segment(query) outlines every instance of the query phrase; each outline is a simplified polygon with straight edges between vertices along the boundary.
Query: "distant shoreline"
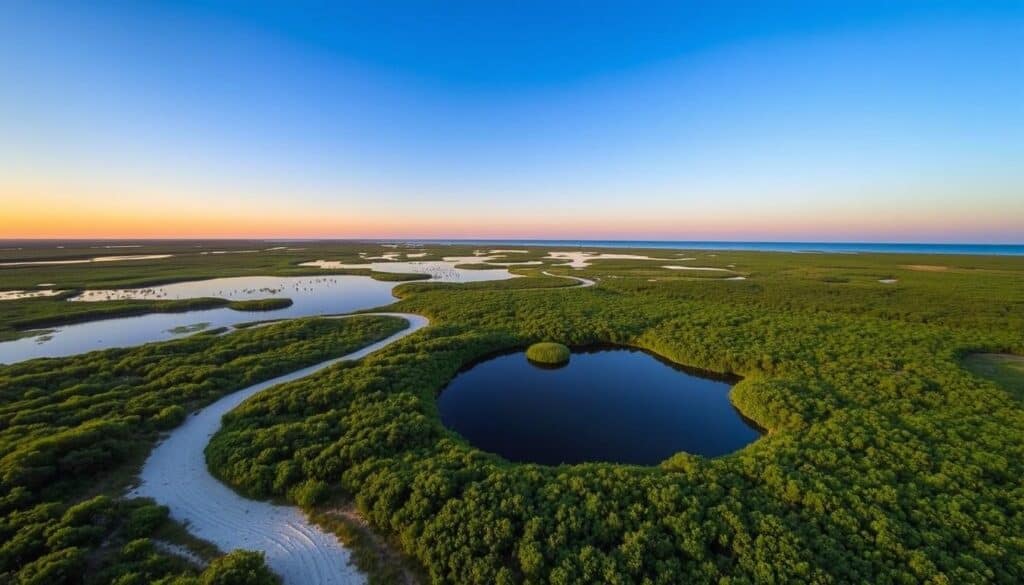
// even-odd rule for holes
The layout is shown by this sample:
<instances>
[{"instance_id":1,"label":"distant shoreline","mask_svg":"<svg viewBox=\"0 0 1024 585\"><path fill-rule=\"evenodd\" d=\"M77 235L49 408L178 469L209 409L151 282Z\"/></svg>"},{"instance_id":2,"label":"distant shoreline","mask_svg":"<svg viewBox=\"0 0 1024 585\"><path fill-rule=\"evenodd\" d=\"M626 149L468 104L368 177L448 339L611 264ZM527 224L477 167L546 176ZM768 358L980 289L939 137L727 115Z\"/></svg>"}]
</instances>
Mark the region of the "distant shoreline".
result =
<instances>
[{"instance_id":1,"label":"distant shoreline","mask_svg":"<svg viewBox=\"0 0 1024 585\"><path fill-rule=\"evenodd\" d=\"M678 240L608 240L566 239L503 239L383 238L187 238L177 239L161 238L47 239L0 239L0 252L54 246L59 248L85 246L98 249L121 248L137 248L147 245L200 243L216 242L220 245L263 243L352 243L417 245L422 244L437 244L504 247L511 246L540 246L552 248L632 248L725 251L749 251L851 254L864 253L970 255L989 256L1024 256L1024 244L920 243L824 242Z\"/></svg>"},{"instance_id":2,"label":"distant shoreline","mask_svg":"<svg viewBox=\"0 0 1024 585\"><path fill-rule=\"evenodd\" d=\"M703 241L627 240L547 240L515 239L383 239L365 241L476 245L487 246L496 245L628 248L650 248L692 250L749 251L762 251L808 253L881 253L981 255L1002 255L1017 256L1024 255L1024 244L943 244L921 243L789 242Z\"/></svg>"}]
</instances>

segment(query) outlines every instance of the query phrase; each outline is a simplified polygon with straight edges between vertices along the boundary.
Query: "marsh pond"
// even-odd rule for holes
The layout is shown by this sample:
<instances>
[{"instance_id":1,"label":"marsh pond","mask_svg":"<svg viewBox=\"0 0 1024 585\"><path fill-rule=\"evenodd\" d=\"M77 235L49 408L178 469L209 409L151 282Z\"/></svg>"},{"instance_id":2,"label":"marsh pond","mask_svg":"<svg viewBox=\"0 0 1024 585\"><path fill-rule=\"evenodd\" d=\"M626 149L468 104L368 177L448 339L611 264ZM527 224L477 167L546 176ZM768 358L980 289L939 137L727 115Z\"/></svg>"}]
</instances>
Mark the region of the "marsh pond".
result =
<instances>
[{"instance_id":1,"label":"marsh pond","mask_svg":"<svg viewBox=\"0 0 1024 585\"><path fill-rule=\"evenodd\" d=\"M217 308L176 313L155 313L98 320L44 329L17 339L0 342L0 364L10 364L34 358L67 356L95 350L133 346L176 338L203 330L234 326L243 323L266 319L279 320L321 315L342 314L390 304L395 300L391 292L400 281L379 281L363 275L326 275L294 277L270 276L231 277L198 280L141 288L109 289L89 289L68 302L126 301L131 300L178 300L212 297L238 301L272 298L289 298L293 303L283 309L256 313L225 308ZM394 262L386 266L375 264L353 265L378 271L428 275L431 282L474 282L512 278L507 268L475 270L456 268L457 261L425 261L421 262Z\"/></svg>"},{"instance_id":2,"label":"marsh pond","mask_svg":"<svg viewBox=\"0 0 1024 585\"><path fill-rule=\"evenodd\" d=\"M552 465L588 462L613 462L652 466L681 451L711 457L733 452L760 437L759 431L732 406L727 395L735 379L685 368L641 350L620 348L600 348L574 352L568 364L560 367L541 366L530 362L522 351L500 355L479 362L461 371L439 395L438 406L443 423L477 447L512 461Z\"/></svg>"}]
</instances>

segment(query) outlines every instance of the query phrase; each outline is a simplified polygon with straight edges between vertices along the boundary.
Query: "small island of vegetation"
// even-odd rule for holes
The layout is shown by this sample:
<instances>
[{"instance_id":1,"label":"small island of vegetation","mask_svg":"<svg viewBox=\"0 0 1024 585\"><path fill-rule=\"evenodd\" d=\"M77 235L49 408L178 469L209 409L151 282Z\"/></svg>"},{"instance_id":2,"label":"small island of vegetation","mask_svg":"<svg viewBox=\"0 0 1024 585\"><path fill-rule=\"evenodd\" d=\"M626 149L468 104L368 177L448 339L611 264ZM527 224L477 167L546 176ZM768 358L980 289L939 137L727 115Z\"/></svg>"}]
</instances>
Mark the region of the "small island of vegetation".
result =
<instances>
[{"instance_id":1,"label":"small island of vegetation","mask_svg":"<svg viewBox=\"0 0 1024 585\"><path fill-rule=\"evenodd\" d=\"M293 302L290 298L267 298L265 299L259 299L232 301L228 304L228 308L239 311L270 311L282 309L292 306Z\"/></svg>"},{"instance_id":2,"label":"small island of vegetation","mask_svg":"<svg viewBox=\"0 0 1024 585\"><path fill-rule=\"evenodd\" d=\"M566 363L570 360L571 353L569 348L562 344L554 342L540 342L532 345L526 350L526 358L532 362L544 365L561 365Z\"/></svg>"}]
</instances>

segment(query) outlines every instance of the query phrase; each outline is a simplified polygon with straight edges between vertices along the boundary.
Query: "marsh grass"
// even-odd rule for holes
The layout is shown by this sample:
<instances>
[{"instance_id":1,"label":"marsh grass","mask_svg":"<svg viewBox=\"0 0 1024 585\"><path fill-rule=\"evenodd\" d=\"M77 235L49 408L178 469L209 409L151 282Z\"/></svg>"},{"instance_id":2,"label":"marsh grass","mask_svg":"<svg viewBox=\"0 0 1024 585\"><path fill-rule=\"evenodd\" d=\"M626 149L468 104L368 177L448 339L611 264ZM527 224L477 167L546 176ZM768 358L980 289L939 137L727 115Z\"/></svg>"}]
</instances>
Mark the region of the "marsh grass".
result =
<instances>
[{"instance_id":1,"label":"marsh grass","mask_svg":"<svg viewBox=\"0 0 1024 585\"><path fill-rule=\"evenodd\" d=\"M980 353L966 356L963 361L966 368L973 373L982 377L992 380L1019 398L1024 399L1024 356L1008 354Z\"/></svg>"}]
</instances>

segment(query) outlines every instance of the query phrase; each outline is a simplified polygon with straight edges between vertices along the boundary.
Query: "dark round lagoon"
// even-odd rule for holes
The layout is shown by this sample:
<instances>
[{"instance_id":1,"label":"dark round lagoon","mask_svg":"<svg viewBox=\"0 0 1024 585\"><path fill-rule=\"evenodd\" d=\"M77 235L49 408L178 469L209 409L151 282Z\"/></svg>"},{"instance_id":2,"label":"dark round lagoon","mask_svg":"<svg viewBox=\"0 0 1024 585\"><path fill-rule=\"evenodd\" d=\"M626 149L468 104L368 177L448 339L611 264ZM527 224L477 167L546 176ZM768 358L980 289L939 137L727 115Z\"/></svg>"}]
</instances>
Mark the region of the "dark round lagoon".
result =
<instances>
[{"instance_id":1,"label":"dark round lagoon","mask_svg":"<svg viewBox=\"0 0 1024 585\"><path fill-rule=\"evenodd\" d=\"M539 366L528 361L524 352L509 353L482 361L458 374L439 396L438 404L442 422L480 449L500 455L511 461L552 465L591 462L612 462L652 466L681 451L711 457L734 452L758 438L761 433L732 406L727 395L735 379L685 368L641 350L617 348L574 351L569 363L561 367Z\"/></svg>"}]
</instances>

